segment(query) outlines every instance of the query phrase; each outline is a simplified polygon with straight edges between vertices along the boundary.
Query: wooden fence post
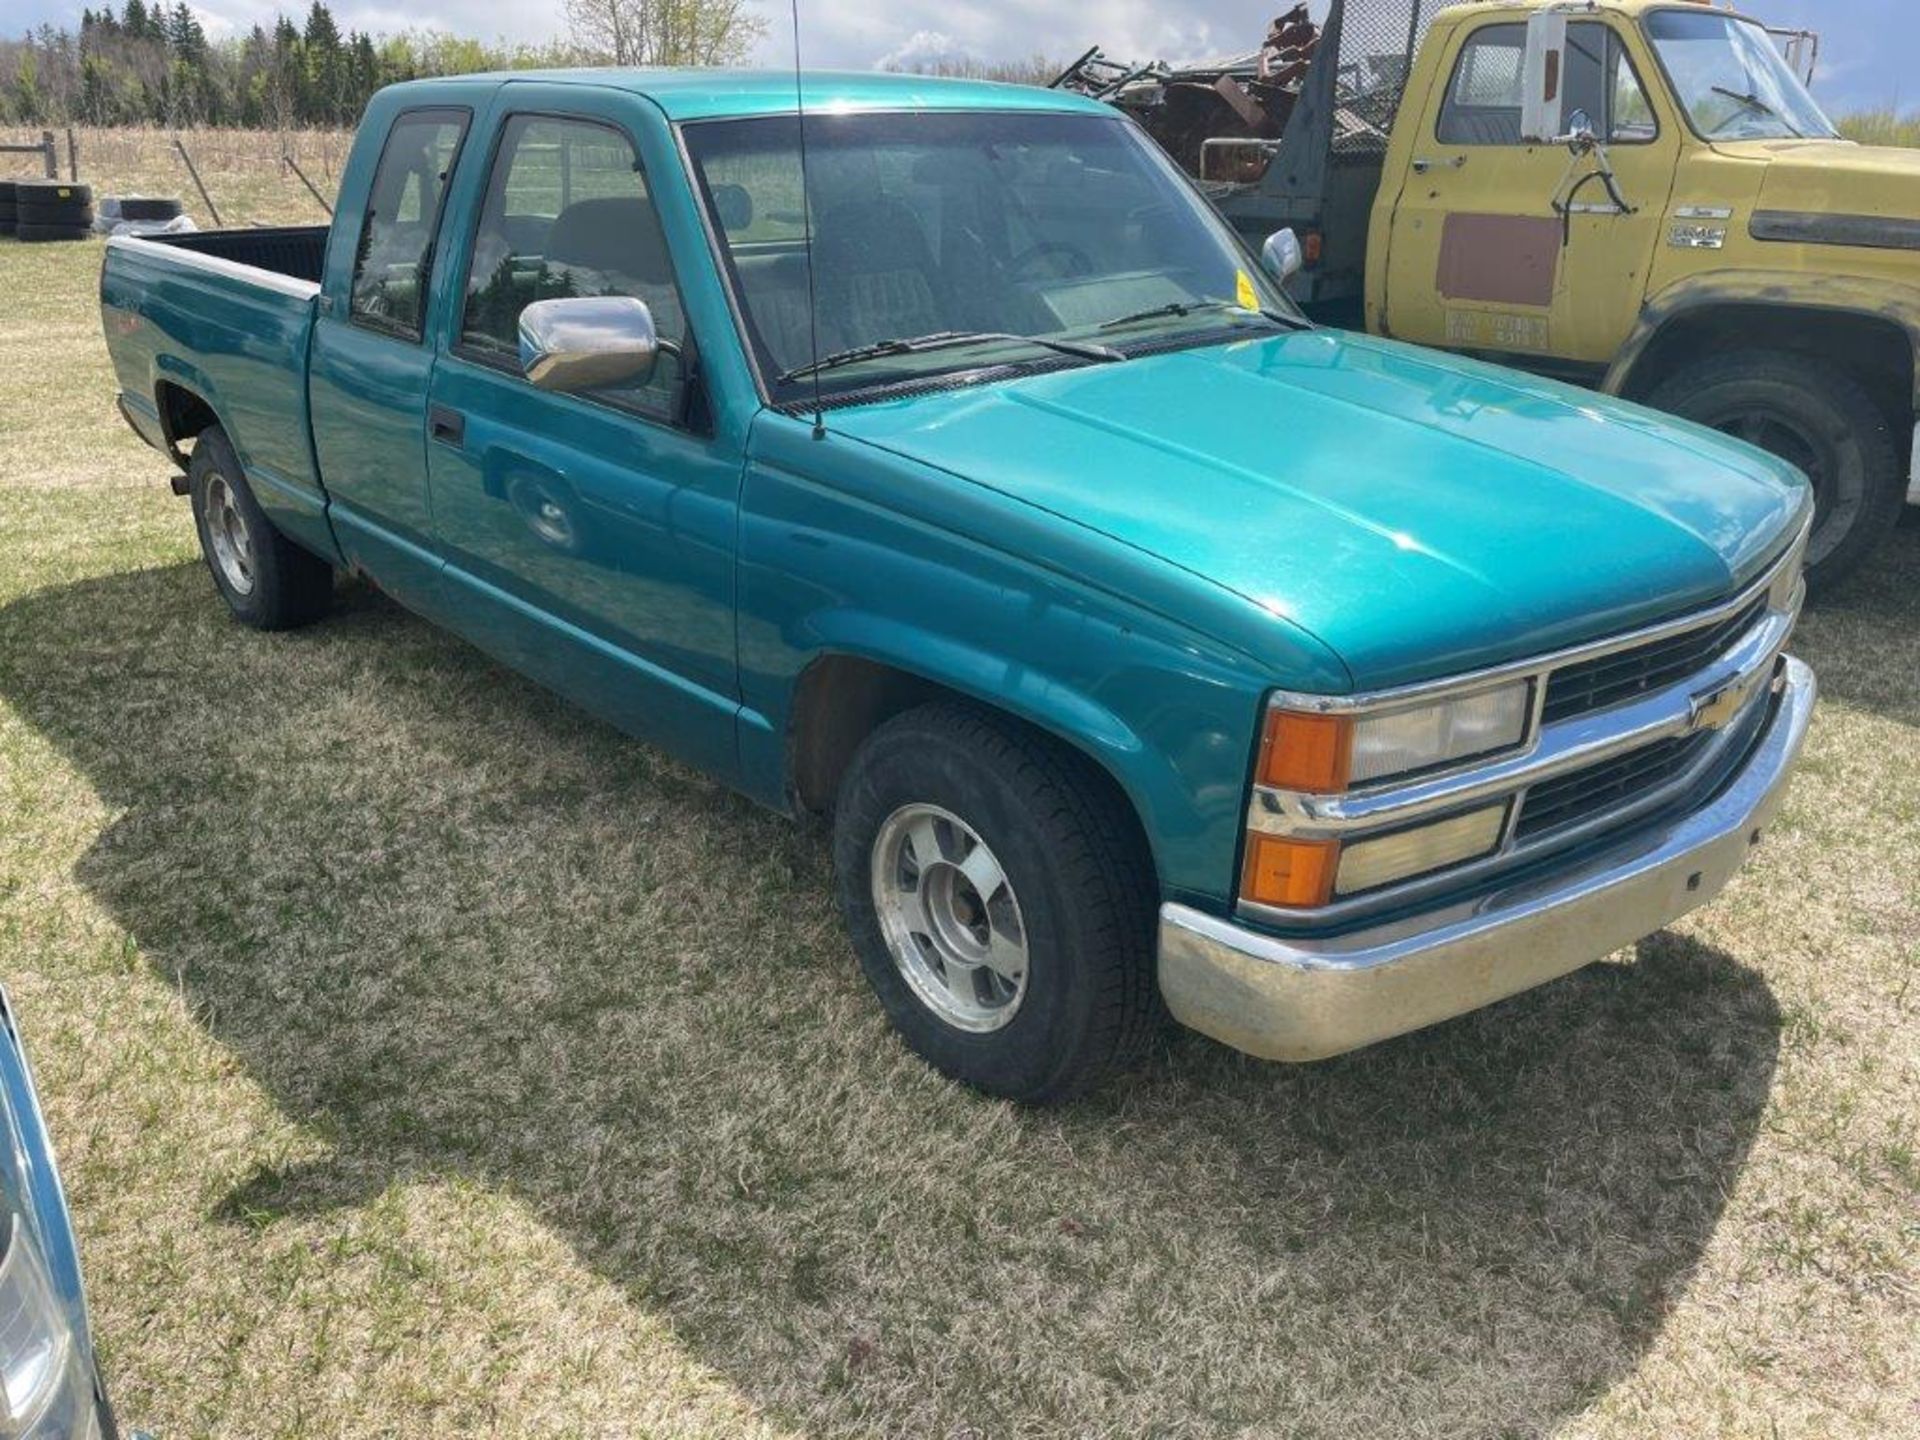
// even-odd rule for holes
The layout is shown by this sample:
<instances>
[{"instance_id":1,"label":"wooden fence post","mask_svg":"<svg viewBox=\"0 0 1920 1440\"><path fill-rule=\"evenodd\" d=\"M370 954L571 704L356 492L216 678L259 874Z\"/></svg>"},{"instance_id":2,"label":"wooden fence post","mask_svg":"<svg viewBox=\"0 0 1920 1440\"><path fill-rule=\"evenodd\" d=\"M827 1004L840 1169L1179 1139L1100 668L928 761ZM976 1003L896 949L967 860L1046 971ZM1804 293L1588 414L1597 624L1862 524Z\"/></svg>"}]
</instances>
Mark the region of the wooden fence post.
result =
<instances>
[{"instance_id":1,"label":"wooden fence post","mask_svg":"<svg viewBox=\"0 0 1920 1440\"><path fill-rule=\"evenodd\" d=\"M41 136L45 175L48 180L57 180L59 173L54 133L50 130L44 130Z\"/></svg>"},{"instance_id":2,"label":"wooden fence post","mask_svg":"<svg viewBox=\"0 0 1920 1440\"><path fill-rule=\"evenodd\" d=\"M212 217L217 228L224 224L219 212L201 179L190 155L183 143L177 135L173 138L173 144L183 161L201 197Z\"/></svg>"}]
</instances>

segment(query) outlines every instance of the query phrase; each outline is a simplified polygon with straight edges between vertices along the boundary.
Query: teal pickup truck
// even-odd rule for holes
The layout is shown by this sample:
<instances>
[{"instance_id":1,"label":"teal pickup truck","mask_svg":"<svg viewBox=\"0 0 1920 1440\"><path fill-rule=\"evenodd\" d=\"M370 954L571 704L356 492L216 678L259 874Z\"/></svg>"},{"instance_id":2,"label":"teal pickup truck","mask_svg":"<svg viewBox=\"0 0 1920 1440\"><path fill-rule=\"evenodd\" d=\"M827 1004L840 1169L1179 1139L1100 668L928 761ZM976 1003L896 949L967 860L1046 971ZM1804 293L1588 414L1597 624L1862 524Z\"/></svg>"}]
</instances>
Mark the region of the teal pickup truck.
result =
<instances>
[{"instance_id":1,"label":"teal pickup truck","mask_svg":"<svg viewBox=\"0 0 1920 1440\"><path fill-rule=\"evenodd\" d=\"M1773 816L1811 715L1813 677L1783 650L1798 611L1811 496L1801 475L1758 450L1602 396L1304 322L1279 287L1295 249L1283 232L1255 259L1131 120L1062 92L873 74L808 76L802 117L791 74L587 71L419 81L381 91L362 120L331 226L110 241L100 288L124 418L177 462L216 588L239 620L267 630L316 620L344 571L770 807L831 816L839 900L857 957L888 1015L915 1050L952 1077L1027 1102L1068 1097L1137 1053L1163 1012L1256 1056L1304 1061L1457 1015L1590 962L1715 896Z\"/></svg>"}]
</instances>

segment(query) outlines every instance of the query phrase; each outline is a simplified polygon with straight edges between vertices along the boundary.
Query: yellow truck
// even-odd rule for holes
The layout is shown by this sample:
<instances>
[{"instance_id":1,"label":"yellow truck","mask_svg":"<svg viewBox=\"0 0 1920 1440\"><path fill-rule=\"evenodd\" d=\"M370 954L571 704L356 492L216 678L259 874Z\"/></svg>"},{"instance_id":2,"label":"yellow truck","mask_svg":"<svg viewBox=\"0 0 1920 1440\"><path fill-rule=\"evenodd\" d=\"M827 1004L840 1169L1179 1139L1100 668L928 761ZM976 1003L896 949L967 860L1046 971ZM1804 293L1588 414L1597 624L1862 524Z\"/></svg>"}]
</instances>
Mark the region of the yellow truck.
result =
<instances>
[{"instance_id":1,"label":"yellow truck","mask_svg":"<svg viewBox=\"0 0 1920 1440\"><path fill-rule=\"evenodd\" d=\"M1146 121L1207 79L1247 123L1192 147L1203 189L1256 247L1284 227L1298 238L1295 296L1323 317L1417 343L1464 351L1638 400L1746 439L1795 463L1813 480L1819 510L1809 556L1812 584L1826 586L1856 567L1920 491L1915 472L1916 346L1920 346L1920 151L1857 145L1841 138L1762 23L1700 0L1487 0L1441 8L1425 0L1334 0L1294 88L1279 91L1273 52L1199 80L1158 66L1123 77L1107 97Z\"/></svg>"}]
</instances>

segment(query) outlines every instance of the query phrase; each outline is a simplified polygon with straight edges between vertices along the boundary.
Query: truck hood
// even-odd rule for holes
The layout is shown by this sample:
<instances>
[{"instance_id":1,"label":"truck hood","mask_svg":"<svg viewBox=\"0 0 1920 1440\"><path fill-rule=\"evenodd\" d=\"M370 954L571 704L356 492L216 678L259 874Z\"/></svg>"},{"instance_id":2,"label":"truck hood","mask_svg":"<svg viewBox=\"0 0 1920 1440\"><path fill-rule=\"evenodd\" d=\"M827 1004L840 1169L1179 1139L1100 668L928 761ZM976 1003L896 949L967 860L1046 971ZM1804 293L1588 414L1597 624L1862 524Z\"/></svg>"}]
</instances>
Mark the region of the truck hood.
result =
<instances>
[{"instance_id":1,"label":"truck hood","mask_svg":"<svg viewBox=\"0 0 1920 1440\"><path fill-rule=\"evenodd\" d=\"M1783 548L1811 500L1799 472L1759 451L1632 405L1464 360L1335 330L1280 334L844 409L829 420L838 432L993 488L1188 571L1318 638L1342 659L1359 689L1465 671L1619 631L1715 601L1743 585Z\"/></svg>"},{"instance_id":2,"label":"truck hood","mask_svg":"<svg viewBox=\"0 0 1920 1440\"><path fill-rule=\"evenodd\" d=\"M1767 162L1756 208L1821 215L1863 215L1920 220L1920 150L1896 147L1865 146L1842 140L1791 139L1776 141L1749 141L1717 145L1724 154Z\"/></svg>"}]
</instances>

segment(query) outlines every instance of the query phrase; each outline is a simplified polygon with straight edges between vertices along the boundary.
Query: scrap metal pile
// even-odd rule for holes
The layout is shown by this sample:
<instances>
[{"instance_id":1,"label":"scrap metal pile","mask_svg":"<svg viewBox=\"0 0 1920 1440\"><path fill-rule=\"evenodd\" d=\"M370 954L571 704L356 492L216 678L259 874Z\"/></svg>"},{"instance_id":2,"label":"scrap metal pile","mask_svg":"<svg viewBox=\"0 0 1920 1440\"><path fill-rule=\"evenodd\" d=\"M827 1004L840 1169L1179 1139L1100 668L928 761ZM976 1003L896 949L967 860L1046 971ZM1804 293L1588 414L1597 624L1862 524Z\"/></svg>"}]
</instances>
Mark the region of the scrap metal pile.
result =
<instances>
[{"instance_id":1,"label":"scrap metal pile","mask_svg":"<svg viewBox=\"0 0 1920 1440\"><path fill-rule=\"evenodd\" d=\"M1096 45L1053 81L1052 85L1109 102L1130 113L1185 170L1207 178L1246 182L1257 180L1270 158L1267 148L1250 144L1223 145L1217 158L1206 154L1206 141L1277 141L1284 131L1321 35L1303 2L1274 20L1258 50L1240 57L1176 69L1159 62L1131 66L1111 60Z\"/></svg>"}]
</instances>

